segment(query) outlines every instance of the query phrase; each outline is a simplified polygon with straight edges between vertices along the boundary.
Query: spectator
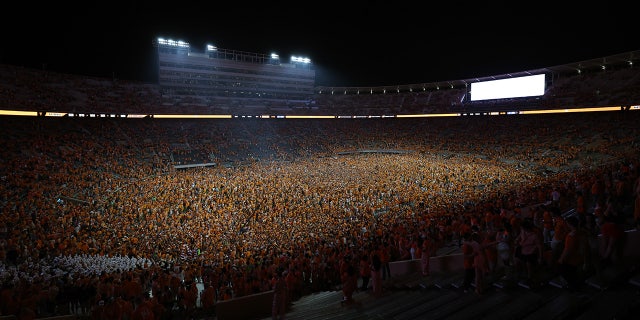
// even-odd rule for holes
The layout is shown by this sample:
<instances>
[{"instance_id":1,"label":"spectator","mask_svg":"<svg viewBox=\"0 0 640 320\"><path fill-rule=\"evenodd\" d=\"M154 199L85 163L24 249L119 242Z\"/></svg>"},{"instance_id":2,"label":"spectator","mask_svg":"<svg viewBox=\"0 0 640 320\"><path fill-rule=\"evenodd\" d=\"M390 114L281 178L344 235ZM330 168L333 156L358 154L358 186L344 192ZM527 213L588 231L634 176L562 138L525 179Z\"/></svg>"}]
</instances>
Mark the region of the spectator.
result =
<instances>
[{"instance_id":1,"label":"spectator","mask_svg":"<svg viewBox=\"0 0 640 320\"><path fill-rule=\"evenodd\" d=\"M285 319L288 299L287 295L288 291L287 285L285 280L286 272L285 268L278 268L277 272L275 272L272 282L273 295L272 310L272 319L277 320L281 320Z\"/></svg>"},{"instance_id":2,"label":"spectator","mask_svg":"<svg viewBox=\"0 0 640 320\"><path fill-rule=\"evenodd\" d=\"M430 276L430 263L431 257L433 257L436 251L436 247L428 233L427 232L422 240L421 247L421 255L420 260L421 272L423 276Z\"/></svg>"},{"instance_id":3,"label":"spectator","mask_svg":"<svg viewBox=\"0 0 640 320\"><path fill-rule=\"evenodd\" d=\"M347 304L351 304L354 302L353 295L357 288L358 273L356 267L349 261L346 268L341 275L343 299L340 303Z\"/></svg>"},{"instance_id":4,"label":"spectator","mask_svg":"<svg viewBox=\"0 0 640 320\"><path fill-rule=\"evenodd\" d=\"M625 233L623 227L619 222L619 218L616 215L608 214L603 216L603 221L600 228L601 240L600 242L601 246L601 262L604 267L613 264L619 264L622 260L623 242L625 238Z\"/></svg>"},{"instance_id":5,"label":"spectator","mask_svg":"<svg viewBox=\"0 0 640 320\"><path fill-rule=\"evenodd\" d=\"M361 254L361 256L359 264L359 272L361 279L361 283L360 290L363 291L367 291L369 286L369 284L371 277L371 262L369 258L369 256L366 252Z\"/></svg>"},{"instance_id":6,"label":"spectator","mask_svg":"<svg viewBox=\"0 0 640 320\"><path fill-rule=\"evenodd\" d=\"M379 253L374 253L372 257L371 267L372 283L372 292L375 297L380 297L382 294L382 280L383 282L382 275L382 262L378 254Z\"/></svg>"},{"instance_id":7,"label":"spectator","mask_svg":"<svg viewBox=\"0 0 640 320\"><path fill-rule=\"evenodd\" d=\"M517 223L524 216L519 207L530 203L530 187L574 175L558 171L557 177L544 179L528 170L507 168L496 158L562 167L563 156L533 160L527 156L545 148L544 144L522 147L508 139L500 140L499 130L487 122L479 137L468 137L456 147L461 155L441 157L439 150L428 148L424 140L414 141L416 129L424 130L433 143L445 143L437 132L457 130L455 122L435 122L424 128L420 122L389 122L385 143L419 152L395 155L371 154L334 157L312 156L363 147L374 141L372 125L304 122L304 126L266 122L250 123L255 132L280 132L283 144L300 146L300 151L321 149L319 154L309 152L295 161L257 161L228 168L223 166L177 171L170 165L171 145L188 140L191 147L200 144L207 158L212 153L239 160L246 145L234 142L242 134L245 124L211 123L114 120L51 119L7 120L1 127L5 160L0 163L3 214L0 218L0 253L5 264L60 280L61 297L76 313L83 314L99 301L95 296L122 292L131 271L142 287L126 292L132 300L153 288L153 295L170 311L180 289L198 277L206 263L212 267L211 284L219 293L217 301L272 290L270 279L276 266L287 265L293 284L304 283L308 290L324 290L340 282L338 263L341 252L363 250L386 241L389 248L398 248L399 240L415 234L425 221L433 231L435 243L455 237L451 221L471 220L471 216L485 216L484 202L494 203ZM25 295L27 285L16 286L13 281L27 274L8 268L3 282L18 296ZM576 136L590 134L593 129L593 118L577 114ZM545 134L529 123L515 118L523 132ZM277 148L248 137L252 150ZM579 182L592 175L601 177L607 168L579 173ZM548 133L565 134L550 117ZM489 228L488 220L473 218L474 228ZM196 152L184 152L180 161L194 162ZM560 144L556 147L576 156L578 148ZM35 278L28 286L50 286L50 282ZM353 145L340 145L344 136L352 137ZM388 262L399 259L396 251L388 254ZM312 127L331 134L312 134ZM307 139L314 136L328 138L319 142ZM487 143L496 137L501 148ZM294 159L289 152L281 153L284 159ZM487 154L486 159L464 154ZM478 125L470 117L464 125ZM378 166L375 174L370 174L373 165ZM421 206L412 202L425 198ZM314 276L312 282L301 274ZM61 193L72 197L56 198ZM424 198L433 191L437 196Z\"/></svg>"},{"instance_id":8,"label":"spectator","mask_svg":"<svg viewBox=\"0 0 640 320\"><path fill-rule=\"evenodd\" d=\"M518 263L519 269L522 270L524 265L526 281L529 285L533 284L535 270L542 262L542 257L543 251L542 240L540 237L538 232L530 219L526 218L522 224L520 233L515 240L516 246L515 253L515 257Z\"/></svg>"},{"instance_id":9,"label":"spectator","mask_svg":"<svg viewBox=\"0 0 640 320\"><path fill-rule=\"evenodd\" d=\"M485 262L485 270L484 274L487 275L491 273L495 272L497 264L498 257L496 237L496 231L490 230L486 232L479 236L481 248L483 251Z\"/></svg>"},{"instance_id":10,"label":"spectator","mask_svg":"<svg viewBox=\"0 0 640 320\"><path fill-rule=\"evenodd\" d=\"M566 235L562 252L558 260L559 273L566 281L568 289L572 291L579 289L582 282L581 275L581 269L585 262L585 256L588 249L588 241L584 232L580 230L578 217L572 215L567 218L566 221L569 230Z\"/></svg>"},{"instance_id":11,"label":"spectator","mask_svg":"<svg viewBox=\"0 0 640 320\"><path fill-rule=\"evenodd\" d=\"M472 249L473 262L475 286L475 291L477 295L482 295L484 291L484 283L485 275L489 272L489 268L485 252L485 248L483 244L481 244L481 238L479 234L474 232L471 235L469 243ZM495 245L495 243L491 243L490 245Z\"/></svg>"},{"instance_id":12,"label":"spectator","mask_svg":"<svg viewBox=\"0 0 640 320\"><path fill-rule=\"evenodd\" d=\"M569 228L566 223L559 210L555 210L553 213L553 235L550 243L551 257L551 264L555 265L561 254L564 248L564 242L566 238L567 233L569 232ZM577 213L577 218L581 216Z\"/></svg>"},{"instance_id":13,"label":"spectator","mask_svg":"<svg viewBox=\"0 0 640 320\"><path fill-rule=\"evenodd\" d=\"M496 245L497 253L501 263L504 268L504 275L503 280L511 280L513 275L512 256L513 254L512 247L513 238L512 229L508 219L504 218L503 220L502 227L497 230L495 240L497 244Z\"/></svg>"},{"instance_id":14,"label":"spectator","mask_svg":"<svg viewBox=\"0 0 640 320\"><path fill-rule=\"evenodd\" d=\"M390 269L391 253L390 244L385 241L380 246L378 253L378 255L381 261L382 280L385 280L391 277Z\"/></svg>"},{"instance_id":15,"label":"spectator","mask_svg":"<svg viewBox=\"0 0 640 320\"><path fill-rule=\"evenodd\" d=\"M543 244L546 246L550 246L553 239L554 231L554 221L553 217L556 212L560 213L559 212L559 207L556 211L554 208L556 207L548 207L543 210L542 217L543 239Z\"/></svg>"}]
</instances>

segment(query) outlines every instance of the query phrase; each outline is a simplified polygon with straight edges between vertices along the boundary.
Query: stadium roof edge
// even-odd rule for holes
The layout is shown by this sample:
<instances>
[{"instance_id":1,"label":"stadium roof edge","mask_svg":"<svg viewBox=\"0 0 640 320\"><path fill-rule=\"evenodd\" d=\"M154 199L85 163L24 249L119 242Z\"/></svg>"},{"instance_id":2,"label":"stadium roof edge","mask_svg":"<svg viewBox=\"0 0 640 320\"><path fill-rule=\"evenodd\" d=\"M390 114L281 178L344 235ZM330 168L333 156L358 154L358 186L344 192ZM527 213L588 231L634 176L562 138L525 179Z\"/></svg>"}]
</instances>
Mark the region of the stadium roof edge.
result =
<instances>
[{"instance_id":1,"label":"stadium roof edge","mask_svg":"<svg viewBox=\"0 0 640 320\"><path fill-rule=\"evenodd\" d=\"M321 86L316 86L316 92L343 92L348 93L372 91L377 93L389 91L390 92L400 91L404 92L418 89L425 90L438 90L444 88L459 88L464 87L471 83L531 75L537 74L548 73L564 75L574 75L583 70L593 70L602 69L603 66L623 66L624 64L635 63L640 57L640 49L628 52L602 57L543 68L514 72L505 74L471 78L465 79L440 81L427 83L405 84L399 84L382 86L366 87L343 87Z\"/></svg>"}]
</instances>

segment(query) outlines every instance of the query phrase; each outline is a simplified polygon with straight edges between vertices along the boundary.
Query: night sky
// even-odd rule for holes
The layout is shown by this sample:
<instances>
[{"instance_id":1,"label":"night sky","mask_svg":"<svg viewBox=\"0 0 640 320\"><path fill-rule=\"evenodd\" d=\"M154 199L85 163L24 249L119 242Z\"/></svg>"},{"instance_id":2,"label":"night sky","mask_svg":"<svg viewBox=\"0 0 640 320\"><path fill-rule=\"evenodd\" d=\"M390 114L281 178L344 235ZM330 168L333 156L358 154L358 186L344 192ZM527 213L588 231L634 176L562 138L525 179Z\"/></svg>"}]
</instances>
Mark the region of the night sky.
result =
<instances>
[{"instance_id":1,"label":"night sky","mask_svg":"<svg viewBox=\"0 0 640 320\"><path fill-rule=\"evenodd\" d=\"M0 63L18 65L89 76L109 77L153 83L157 82L157 63L152 42L158 37L187 41L198 50L203 50L206 44L213 44L220 48L266 54L276 52L284 62L292 55L306 56L312 60L316 73L316 84L323 86L378 86L455 80L516 72L587 60L640 49L640 38L637 13L628 2L604 1L599 3L565 4L558 2L492 2L491 8L481 7L489 2L444 1L440 4L423 1L370 1L356 0L309 2L274 1L270 2L232 1L117 1L88 1L71 5L54 2L37 3L27 2L17 3L11 11L6 10L2 25L3 43L0 47Z\"/></svg>"}]
</instances>

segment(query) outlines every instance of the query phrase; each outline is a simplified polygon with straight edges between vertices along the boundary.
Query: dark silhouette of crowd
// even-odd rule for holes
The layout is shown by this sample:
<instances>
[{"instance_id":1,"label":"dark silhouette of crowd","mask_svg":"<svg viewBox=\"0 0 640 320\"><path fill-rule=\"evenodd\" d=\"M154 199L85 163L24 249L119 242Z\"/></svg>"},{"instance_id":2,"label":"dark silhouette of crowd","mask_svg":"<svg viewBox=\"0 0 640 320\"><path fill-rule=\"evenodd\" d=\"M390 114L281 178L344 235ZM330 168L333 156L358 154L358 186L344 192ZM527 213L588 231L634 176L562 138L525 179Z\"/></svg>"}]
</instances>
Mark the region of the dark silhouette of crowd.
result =
<instances>
[{"instance_id":1,"label":"dark silhouette of crowd","mask_svg":"<svg viewBox=\"0 0 640 320\"><path fill-rule=\"evenodd\" d=\"M3 117L2 208L2 266L3 299L2 314L34 313L41 315L73 312L101 318L108 312L131 312L148 303L162 319L172 312L192 313L215 308L214 302L272 290L272 277L284 268L290 300L311 292L330 289L342 283L345 257L357 271L359 256L386 257L391 261L420 258L415 251L427 235L438 245L461 237L466 224L494 234L505 217L518 232L521 207L544 203L563 211L575 208L579 196L587 198L585 216L592 213L600 225L613 219L619 228L634 226L632 206L638 195L638 169L637 112L621 112L546 116L393 121L371 120L326 123L324 119L296 122L251 121L90 119ZM207 139L218 156L215 166L177 171L171 161L171 139L197 145ZM401 154L375 153L337 154L345 150L374 150L380 147L413 151ZM265 132L279 139L245 139L242 133ZM618 251L607 248L606 261L619 259ZM530 214L534 223L542 225L543 212ZM611 226L611 244L615 248L616 229ZM199 296L196 284L203 285L203 296ZM228 130L224 135L205 134L219 131Z\"/></svg>"}]
</instances>

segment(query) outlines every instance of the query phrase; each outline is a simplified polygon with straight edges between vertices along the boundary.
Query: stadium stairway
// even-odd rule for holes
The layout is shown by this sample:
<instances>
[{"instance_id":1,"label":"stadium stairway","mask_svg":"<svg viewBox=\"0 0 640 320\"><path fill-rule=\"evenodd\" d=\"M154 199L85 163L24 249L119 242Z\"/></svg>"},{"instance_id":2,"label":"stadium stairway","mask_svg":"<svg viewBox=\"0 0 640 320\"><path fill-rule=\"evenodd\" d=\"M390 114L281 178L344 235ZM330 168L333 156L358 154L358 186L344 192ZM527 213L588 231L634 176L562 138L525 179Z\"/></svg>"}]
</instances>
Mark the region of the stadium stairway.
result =
<instances>
[{"instance_id":1,"label":"stadium stairway","mask_svg":"<svg viewBox=\"0 0 640 320\"><path fill-rule=\"evenodd\" d=\"M485 278L485 290L481 296L470 290L465 293L461 286L464 275L461 265L458 245L445 246L436 258L432 260L432 271L430 276L424 276L417 270L418 260L392 263L392 276L383 282L383 295L376 297L372 294L370 285L368 290L355 292L353 304L342 304L342 291L338 285L331 290L306 295L290 303L286 315L287 319L323 319L327 320L352 319L488 319L492 320L515 319L578 319L582 320L597 319L636 319L640 311L640 257L637 253L640 233L635 232L629 234L625 263L621 265L611 265L597 273L585 278L583 285L574 292L566 289L556 275L549 272L550 268L540 268L536 276L536 285L521 285L517 274L512 281L503 279L503 268ZM215 315L197 314L194 319L206 320L225 319L267 320L272 318L269 313L272 294L266 293L233 299L217 305ZM80 316L69 315L65 316L39 319L88 319ZM10 315L0 319L17 319Z\"/></svg>"},{"instance_id":2,"label":"stadium stairway","mask_svg":"<svg viewBox=\"0 0 640 320\"><path fill-rule=\"evenodd\" d=\"M354 303L347 305L341 304L342 294L340 290L321 292L306 296L292 303L286 315L286 319L353 319L392 319L396 320L409 319L513 319L634 319L640 311L640 286L631 280L617 282L603 290L587 285L576 291L572 291L547 284L529 289L519 286L501 288L488 281L484 292L481 296L472 291L465 293L458 285L462 276L459 272L456 276L445 273L437 273L427 277L417 276L413 274L386 279L382 296L374 297L370 290L354 293ZM267 316L264 320L272 318Z\"/></svg>"},{"instance_id":3,"label":"stadium stairway","mask_svg":"<svg viewBox=\"0 0 640 320\"><path fill-rule=\"evenodd\" d=\"M640 263L639 254L640 232L628 232L624 264L605 268L598 273L590 274L585 278L582 286L576 290L568 290L551 268L541 267L533 278L538 279L533 283L525 283L516 275L510 280L505 280L500 272L486 277L485 290L482 295L464 291L461 286L464 275L461 269L446 267L460 264L458 247L454 245L444 249L440 258L432 261L438 268L425 278L417 271L415 263L404 263L390 279L385 280L383 295L375 298L369 291L354 293L354 304L341 305L342 293L338 287L333 291L323 292L305 296L291 304L286 315L288 319L491 319L499 320L506 319L584 319L636 319L640 311Z\"/></svg>"}]
</instances>

